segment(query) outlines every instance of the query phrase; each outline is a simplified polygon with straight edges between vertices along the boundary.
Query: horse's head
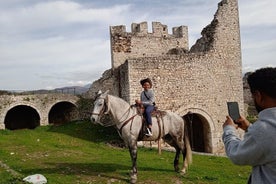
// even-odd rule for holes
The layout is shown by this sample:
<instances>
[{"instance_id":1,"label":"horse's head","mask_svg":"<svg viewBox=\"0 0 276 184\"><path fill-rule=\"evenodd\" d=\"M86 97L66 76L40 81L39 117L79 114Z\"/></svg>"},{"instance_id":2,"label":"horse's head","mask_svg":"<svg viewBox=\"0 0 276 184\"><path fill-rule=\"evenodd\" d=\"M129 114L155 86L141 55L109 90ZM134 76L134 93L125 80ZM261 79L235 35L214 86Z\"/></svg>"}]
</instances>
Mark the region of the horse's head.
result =
<instances>
[{"instance_id":1,"label":"horse's head","mask_svg":"<svg viewBox=\"0 0 276 184\"><path fill-rule=\"evenodd\" d=\"M97 95L94 102L94 106L91 117L91 122L96 123L103 124L100 121L101 117L105 114L108 114L108 93L109 91L104 92L106 93L102 93L100 90L97 94Z\"/></svg>"}]
</instances>

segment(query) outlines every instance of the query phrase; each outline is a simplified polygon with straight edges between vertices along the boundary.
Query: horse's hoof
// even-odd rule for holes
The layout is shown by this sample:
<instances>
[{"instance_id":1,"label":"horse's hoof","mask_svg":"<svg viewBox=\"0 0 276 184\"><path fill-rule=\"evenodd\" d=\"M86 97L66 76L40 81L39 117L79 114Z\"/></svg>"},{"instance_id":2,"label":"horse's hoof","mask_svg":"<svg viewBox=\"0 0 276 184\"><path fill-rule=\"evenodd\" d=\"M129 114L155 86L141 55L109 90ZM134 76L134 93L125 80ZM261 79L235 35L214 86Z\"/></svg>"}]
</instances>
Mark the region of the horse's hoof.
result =
<instances>
[{"instance_id":1,"label":"horse's hoof","mask_svg":"<svg viewBox=\"0 0 276 184\"><path fill-rule=\"evenodd\" d=\"M179 172L179 167L175 167L175 172Z\"/></svg>"},{"instance_id":2,"label":"horse's hoof","mask_svg":"<svg viewBox=\"0 0 276 184\"><path fill-rule=\"evenodd\" d=\"M135 184L137 181L137 174L131 174L130 182L131 184Z\"/></svg>"},{"instance_id":3,"label":"horse's hoof","mask_svg":"<svg viewBox=\"0 0 276 184\"><path fill-rule=\"evenodd\" d=\"M180 172L181 175L185 175L186 173L186 169L182 169Z\"/></svg>"}]
</instances>

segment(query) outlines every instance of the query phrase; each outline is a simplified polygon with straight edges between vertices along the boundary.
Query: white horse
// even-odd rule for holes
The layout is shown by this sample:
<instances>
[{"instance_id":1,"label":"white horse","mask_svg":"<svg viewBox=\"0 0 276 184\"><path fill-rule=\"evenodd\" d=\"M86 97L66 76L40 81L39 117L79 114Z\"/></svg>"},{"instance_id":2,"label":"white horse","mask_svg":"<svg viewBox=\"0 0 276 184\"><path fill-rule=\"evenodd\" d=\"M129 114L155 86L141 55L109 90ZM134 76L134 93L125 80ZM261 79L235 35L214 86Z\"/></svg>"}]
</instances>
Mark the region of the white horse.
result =
<instances>
[{"instance_id":1,"label":"white horse","mask_svg":"<svg viewBox=\"0 0 276 184\"><path fill-rule=\"evenodd\" d=\"M192 153L187 132L184 119L180 116L174 113L168 111L164 111L160 118L152 117L152 132L153 136L150 137L144 136L141 137L141 133L143 125L143 116L137 111L137 107L131 106L127 102L122 99L108 94L108 90L104 93L99 92L96 98L94 103L94 107L91 118L92 122L100 124L103 126L115 126L124 142L129 149L130 155L132 160L131 183L135 183L137 179L137 167L136 163L137 157L137 140L150 141L155 141L161 138L170 145L174 147L176 151L174 162L175 171L179 172L179 157L181 151L183 155L183 166L180 172L185 173L188 166L192 161ZM102 116L106 114L110 114L113 120L112 122L105 122L101 121Z\"/></svg>"}]
</instances>

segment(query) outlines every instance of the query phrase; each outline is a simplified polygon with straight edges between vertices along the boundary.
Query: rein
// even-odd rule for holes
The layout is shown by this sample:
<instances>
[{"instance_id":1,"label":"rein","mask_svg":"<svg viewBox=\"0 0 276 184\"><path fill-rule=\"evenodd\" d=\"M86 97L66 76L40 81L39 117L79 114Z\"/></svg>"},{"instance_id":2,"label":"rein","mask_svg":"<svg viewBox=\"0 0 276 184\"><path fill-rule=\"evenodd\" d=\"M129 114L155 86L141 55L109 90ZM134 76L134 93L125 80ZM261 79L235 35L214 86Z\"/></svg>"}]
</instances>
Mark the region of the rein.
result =
<instances>
[{"instance_id":1,"label":"rein","mask_svg":"<svg viewBox=\"0 0 276 184\"><path fill-rule=\"evenodd\" d=\"M126 120L119 124L122 124L120 128L119 129L116 125L116 127L120 135L122 135L122 131L124 127L138 115L141 115L141 113L139 110L138 112ZM108 106L107 104L108 98L103 98L99 97L104 100L104 109L103 107L99 113L92 112L92 115L96 115L100 116L106 113L109 113L107 112L108 110ZM160 114L156 116L159 130L157 141L158 140L161 138L161 127L160 118ZM128 112L130 111L126 111L124 114L124 115ZM143 119L142 122L143 124ZM131 131L131 128L130 129Z\"/></svg>"},{"instance_id":2,"label":"rein","mask_svg":"<svg viewBox=\"0 0 276 184\"><path fill-rule=\"evenodd\" d=\"M103 98L100 99L104 99L104 109L103 107L99 113L96 113L92 112L92 115L96 115L100 116L105 113L108 113L104 111L106 111L107 108L108 110L107 103L106 101L109 99ZM122 130L130 121L131 121L139 114L137 113L131 117L125 121L124 120L123 124L120 129L118 128L117 128L121 136Z\"/></svg>"},{"instance_id":3,"label":"rein","mask_svg":"<svg viewBox=\"0 0 276 184\"><path fill-rule=\"evenodd\" d=\"M121 136L122 130L124 127L125 126L132 120L135 119L133 118L139 114L135 114L135 115L126 120L123 124L120 129L118 129Z\"/></svg>"}]
</instances>

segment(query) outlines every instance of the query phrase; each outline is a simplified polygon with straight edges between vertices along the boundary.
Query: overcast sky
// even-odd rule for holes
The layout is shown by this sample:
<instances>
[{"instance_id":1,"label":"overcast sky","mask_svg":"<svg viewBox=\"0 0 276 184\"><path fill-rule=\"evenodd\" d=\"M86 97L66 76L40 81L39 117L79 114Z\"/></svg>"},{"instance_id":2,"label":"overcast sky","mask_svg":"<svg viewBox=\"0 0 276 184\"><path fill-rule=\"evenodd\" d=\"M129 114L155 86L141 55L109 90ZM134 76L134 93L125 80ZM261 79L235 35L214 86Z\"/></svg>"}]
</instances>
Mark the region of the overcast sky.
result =
<instances>
[{"instance_id":1,"label":"overcast sky","mask_svg":"<svg viewBox=\"0 0 276 184\"><path fill-rule=\"evenodd\" d=\"M138 23L146 21L151 29L151 21L157 21L168 26L170 33L172 28L182 25L189 26L189 42L190 48L200 36L201 30L210 23L217 9L218 0L172 0L168 1L156 0L0 0L0 90L22 90L51 89L59 87L88 84L101 77L104 71L111 68L109 26L126 25L128 32L132 23ZM243 72L252 71L258 68L268 66L276 66L276 15L275 10L276 0L239 0Z\"/></svg>"}]
</instances>

